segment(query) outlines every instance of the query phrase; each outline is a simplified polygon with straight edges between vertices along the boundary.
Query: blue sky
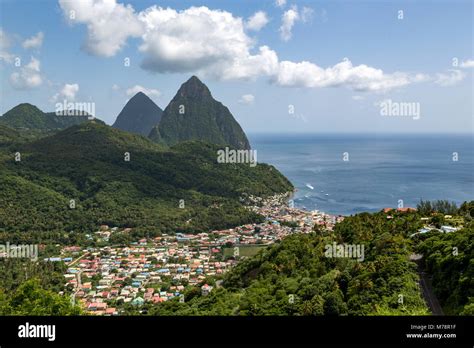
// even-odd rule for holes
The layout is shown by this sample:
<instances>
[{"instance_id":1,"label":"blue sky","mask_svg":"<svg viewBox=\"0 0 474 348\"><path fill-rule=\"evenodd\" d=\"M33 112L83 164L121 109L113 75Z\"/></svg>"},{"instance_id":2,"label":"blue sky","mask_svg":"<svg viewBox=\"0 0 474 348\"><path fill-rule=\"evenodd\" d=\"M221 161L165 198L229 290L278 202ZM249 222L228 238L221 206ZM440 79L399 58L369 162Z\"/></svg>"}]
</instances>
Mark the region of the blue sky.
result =
<instances>
[{"instance_id":1,"label":"blue sky","mask_svg":"<svg viewBox=\"0 0 474 348\"><path fill-rule=\"evenodd\" d=\"M141 88L164 109L181 84L195 73L207 84L216 99L225 103L246 132L473 132L473 1L283 1L279 4L274 1L116 1L31 1L0 0L1 14L0 66L1 88L0 114L22 102L29 102L46 111L53 111L58 101L95 102L96 116L111 124L130 96ZM409 115L389 117L381 115L381 103L388 100L397 103L417 103L421 111L418 118ZM125 57L130 58L130 67L123 66ZM252 24L248 19L260 12ZM14 66L19 56L22 65ZM74 20L68 17L74 11Z\"/></svg>"}]
</instances>

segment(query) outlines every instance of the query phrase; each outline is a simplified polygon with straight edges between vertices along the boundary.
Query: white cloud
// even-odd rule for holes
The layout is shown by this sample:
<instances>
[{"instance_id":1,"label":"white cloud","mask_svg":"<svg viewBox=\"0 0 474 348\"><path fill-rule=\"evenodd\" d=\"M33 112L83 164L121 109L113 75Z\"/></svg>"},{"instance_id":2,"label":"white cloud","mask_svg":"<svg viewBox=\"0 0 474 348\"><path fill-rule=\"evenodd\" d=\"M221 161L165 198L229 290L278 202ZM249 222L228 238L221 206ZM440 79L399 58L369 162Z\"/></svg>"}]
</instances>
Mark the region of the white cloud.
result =
<instances>
[{"instance_id":1,"label":"white cloud","mask_svg":"<svg viewBox=\"0 0 474 348\"><path fill-rule=\"evenodd\" d=\"M295 23L300 19L300 15L299 14L296 6L293 6L292 8L284 12L282 16L282 23L279 29L280 33L280 36L283 41L288 41L291 39L292 35L292 29Z\"/></svg>"},{"instance_id":2,"label":"white cloud","mask_svg":"<svg viewBox=\"0 0 474 348\"><path fill-rule=\"evenodd\" d=\"M258 31L262 29L266 24L268 24L269 20L265 12L261 11L258 11L253 15L249 18L245 24L245 28L249 30Z\"/></svg>"},{"instance_id":3,"label":"white cloud","mask_svg":"<svg viewBox=\"0 0 474 348\"><path fill-rule=\"evenodd\" d=\"M60 92L62 96L63 96L68 100L73 101L71 100L75 100L76 95L79 90L79 85L77 84L65 84Z\"/></svg>"},{"instance_id":4,"label":"white cloud","mask_svg":"<svg viewBox=\"0 0 474 348\"><path fill-rule=\"evenodd\" d=\"M441 86L452 86L463 80L465 77L465 73L461 71L456 69L451 69L453 70L448 70L448 73L440 73L436 74L436 76L435 83Z\"/></svg>"},{"instance_id":5,"label":"white cloud","mask_svg":"<svg viewBox=\"0 0 474 348\"><path fill-rule=\"evenodd\" d=\"M232 79L252 79L261 76L272 76L277 73L279 64L277 54L267 46L260 46L258 54L252 55L248 52L245 52L240 56L235 57L230 61L228 66L221 66L218 70L207 72L207 75L216 78L220 78L229 80Z\"/></svg>"},{"instance_id":6,"label":"white cloud","mask_svg":"<svg viewBox=\"0 0 474 348\"><path fill-rule=\"evenodd\" d=\"M139 14L140 19L146 24L146 31L143 37L143 44L138 48L145 55L142 65L144 69L157 72L193 72L199 75L223 79L246 79L268 74L272 69L276 69L278 60L276 53L265 46L261 46L256 54L250 54L253 47L253 40L245 34L243 19L234 16L229 12L218 10L211 10L206 7L193 7L179 12L169 8L165 9L154 6Z\"/></svg>"},{"instance_id":7,"label":"white cloud","mask_svg":"<svg viewBox=\"0 0 474 348\"><path fill-rule=\"evenodd\" d=\"M136 85L126 90L126 94L128 97L132 97L133 96L139 92L141 92L145 94L149 97L151 98L154 97L158 97L162 94L161 93L159 90L155 89L149 89L139 85Z\"/></svg>"},{"instance_id":8,"label":"white cloud","mask_svg":"<svg viewBox=\"0 0 474 348\"><path fill-rule=\"evenodd\" d=\"M280 34L280 38L284 41L288 41L291 39L293 26L299 21L304 23L309 22L312 18L314 14L314 10L308 7L304 7L300 12L295 4L288 10L283 13L282 17L282 21L281 25L279 29Z\"/></svg>"},{"instance_id":9,"label":"white cloud","mask_svg":"<svg viewBox=\"0 0 474 348\"><path fill-rule=\"evenodd\" d=\"M44 36L43 32L38 32L38 33L30 38L25 40L22 44L23 48L27 49L32 48L39 48L41 47L43 42Z\"/></svg>"},{"instance_id":10,"label":"white cloud","mask_svg":"<svg viewBox=\"0 0 474 348\"><path fill-rule=\"evenodd\" d=\"M278 7L283 7L285 6L287 1L285 0L275 0L275 5Z\"/></svg>"},{"instance_id":11,"label":"white cloud","mask_svg":"<svg viewBox=\"0 0 474 348\"><path fill-rule=\"evenodd\" d=\"M131 5L117 4L115 0L83 0L79 1L59 0L59 3L70 24L81 23L87 24L88 34L85 42L83 46L84 50L92 54L107 57L113 56L122 49L129 37L139 37L143 32L143 24L137 17L134 10Z\"/></svg>"},{"instance_id":12,"label":"white cloud","mask_svg":"<svg viewBox=\"0 0 474 348\"><path fill-rule=\"evenodd\" d=\"M10 63L13 61L14 56L8 52L9 47L10 49L11 41L8 35L4 32L2 28L0 28L0 60L5 62Z\"/></svg>"},{"instance_id":13,"label":"white cloud","mask_svg":"<svg viewBox=\"0 0 474 348\"><path fill-rule=\"evenodd\" d=\"M255 99L254 95L250 94L243 94L239 100L239 103L244 104L248 104L246 105L253 104L253 103Z\"/></svg>"},{"instance_id":14,"label":"white cloud","mask_svg":"<svg viewBox=\"0 0 474 348\"><path fill-rule=\"evenodd\" d=\"M112 86L112 90L116 91L120 89L120 88L117 84L113 84Z\"/></svg>"},{"instance_id":15,"label":"white cloud","mask_svg":"<svg viewBox=\"0 0 474 348\"><path fill-rule=\"evenodd\" d=\"M372 91L381 92L395 88L404 86L414 82L422 82L425 78L423 74L411 75L400 72L389 74L384 73L381 69L377 69L363 64L354 67L351 61L346 58L343 61L333 66L324 69L312 63L305 61L297 63L289 61L281 61L278 74L274 80L278 85L292 87L308 87L313 88L346 86L357 91Z\"/></svg>"},{"instance_id":16,"label":"white cloud","mask_svg":"<svg viewBox=\"0 0 474 348\"><path fill-rule=\"evenodd\" d=\"M19 67L19 71L13 72L10 76L10 82L12 86L16 89L30 89L35 88L41 85L43 81L41 76L40 69L40 61L33 57L32 56L29 63L23 67Z\"/></svg>"},{"instance_id":17,"label":"white cloud","mask_svg":"<svg viewBox=\"0 0 474 348\"><path fill-rule=\"evenodd\" d=\"M50 102L55 102L59 100L65 100L69 102L71 102L75 100L76 99L76 95L79 90L79 86L77 83L73 84L69 84L65 83L61 90L53 96L50 100Z\"/></svg>"},{"instance_id":18,"label":"white cloud","mask_svg":"<svg viewBox=\"0 0 474 348\"><path fill-rule=\"evenodd\" d=\"M252 79L263 77L280 86L315 88L345 86L357 91L384 91L427 80L425 75L415 75L402 72L387 73L379 69L362 64L355 66L347 59L333 66L323 68L311 62L280 61L276 52L267 46L255 47L256 41L245 33L251 20L245 21L229 12L221 10L212 10L204 6L190 8L178 11L171 8L152 6L136 14L130 5L116 4L114 0L86 0L78 2L68 2L60 0L65 15L70 16L69 10L75 10L75 19L69 20L87 24L88 31L86 42L89 52L101 56L113 56L126 44L127 38L133 36L140 37L141 42L138 49L143 55L141 67L146 70L161 73L192 73L202 77L222 80L239 79ZM314 11L309 8L304 8L300 11L294 6L283 14L280 32L283 40L290 40L292 33L292 29L296 21L309 21ZM262 22L262 15L250 17L261 18L249 26L257 29Z\"/></svg>"},{"instance_id":19,"label":"white cloud","mask_svg":"<svg viewBox=\"0 0 474 348\"><path fill-rule=\"evenodd\" d=\"M352 96L352 99L356 101L360 101L365 99L364 96L359 95L356 95Z\"/></svg>"},{"instance_id":20,"label":"white cloud","mask_svg":"<svg viewBox=\"0 0 474 348\"><path fill-rule=\"evenodd\" d=\"M460 67L463 68L473 68L474 66L474 60L470 59L467 60L462 62L461 61Z\"/></svg>"}]
</instances>

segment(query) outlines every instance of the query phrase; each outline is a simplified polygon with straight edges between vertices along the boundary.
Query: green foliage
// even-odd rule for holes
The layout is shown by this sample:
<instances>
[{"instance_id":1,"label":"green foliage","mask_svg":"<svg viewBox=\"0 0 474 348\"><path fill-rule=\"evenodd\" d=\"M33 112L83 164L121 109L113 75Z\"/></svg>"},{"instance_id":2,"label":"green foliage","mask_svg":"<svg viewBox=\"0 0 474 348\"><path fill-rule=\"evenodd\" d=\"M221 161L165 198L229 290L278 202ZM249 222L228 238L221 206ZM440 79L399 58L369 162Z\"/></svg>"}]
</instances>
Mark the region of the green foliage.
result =
<instances>
[{"instance_id":1,"label":"green foliage","mask_svg":"<svg viewBox=\"0 0 474 348\"><path fill-rule=\"evenodd\" d=\"M64 290L64 274L67 268L63 262L45 262L41 260L34 262L29 260L13 258L2 258L0 261L0 289L2 289L8 293L16 289L28 279L37 278L40 282L42 288L56 292Z\"/></svg>"},{"instance_id":2,"label":"green foliage","mask_svg":"<svg viewBox=\"0 0 474 348\"><path fill-rule=\"evenodd\" d=\"M7 293L0 289L0 315L11 315L52 316L57 316L80 315L82 310L77 306L72 305L68 297L64 297L57 294L50 290L46 290L42 288L38 279L30 279L23 283L11 293Z\"/></svg>"},{"instance_id":3,"label":"green foliage","mask_svg":"<svg viewBox=\"0 0 474 348\"><path fill-rule=\"evenodd\" d=\"M183 143L169 149L156 144L144 137L125 132L93 122L71 127L53 136L44 138L31 143L17 144L14 149L22 154L22 162L15 162L11 149L0 149L0 167L0 239L5 231L11 239L12 233L59 232L70 231L92 231L100 224L122 227L131 227L150 234L177 232L198 232L262 221L262 217L244 208L239 199L243 193L263 196L293 190L292 185L274 167L264 164L251 167L240 164L217 164L217 146L200 142ZM124 160L125 152L130 154L130 162ZM70 208L70 199L75 200L75 209ZM179 208L180 199L185 201L184 209ZM61 240L71 239L62 235Z\"/></svg>"},{"instance_id":4,"label":"green foliage","mask_svg":"<svg viewBox=\"0 0 474 348\"><path fill-rule=\"evenodd\" d=\"M453 215L458 213L458 208L455 202L450 202L447 200L427 201L420 200L420 202L417 206L418 212L424 215L428 215L435 212L444 214L448 214Z\"/></svg>"},{"instance_id":5,"label":"green foliage","mask_svg":"<svg viewBox=\"0 0 474 348\"><path fill-rule=\"evenodd\" d=\"M80 116L59 116L52 112L48 113L43 112L35 106L27 103L23 103L18 105L4 114L0 119L0 123L6 126L17 129L43 131L64 129L71 126L87 122L89 115L85 114Z\"/></svg>"},{"instance_id":6,"label":"green foliage","mask_svg":"<svg viewBox=\"0 0 474 348\"><path fill-rule=\"evenodd\" d=\"M462 313L472 315L474 292L474 223L470 222L463 229L450 233L438 233L429 235L417 248L418 252L424 255L423 261L427 271L433 276L433 284L434 290L443 308L445 314L453 315Z\"/></svg>"}]
</instances>

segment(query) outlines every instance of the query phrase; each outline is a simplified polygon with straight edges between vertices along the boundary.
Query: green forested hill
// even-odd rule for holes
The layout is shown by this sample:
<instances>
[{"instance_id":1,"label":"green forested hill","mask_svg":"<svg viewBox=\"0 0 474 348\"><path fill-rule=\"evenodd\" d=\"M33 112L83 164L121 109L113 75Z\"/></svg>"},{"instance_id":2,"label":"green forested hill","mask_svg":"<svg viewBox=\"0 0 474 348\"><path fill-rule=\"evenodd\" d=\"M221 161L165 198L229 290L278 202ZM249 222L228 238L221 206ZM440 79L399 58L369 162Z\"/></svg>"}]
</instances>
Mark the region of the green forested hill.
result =
<instances>
[{"instance_id":1,"label":"green forested hill","mask_svg":"<svg viewBox=\"0 0 474 348\"><path fill-rule=\"evenodd\" d=\"M43 112L35 106L27 103L23 103L16 106L4 114L0 119L0 123L8 126L12 128L22 128L45 129L50 128L52 125L51 120L45 116Z\"/></svg>"},{"instance_id":2,"label":"green forested hill","mask_svg":"<svg viewBox=\"0 0 474 348\"><path fill-rule=\"evenodd\" d=\"M8 127L4 125L0 124L0 145L5 145L15 141L19 138L20 134L15 130Z\"/></svg>"},{"instance_id":3,"label":"green forested hill","mask_svg":"<svg viewBox=\"0 0 474 348\"><path fill-rule=\"evenodd\" d=\"M418 251L424 255L423 259L426 269L433 276L433 285L434 291L446 315L474 315L474 222L471 222L461 230L451 233L431 233L426 236L427 237L418 247ZM474 202L471 202L469 207L474 208Z\"/></svg>"},{"instance_id":4,"label":"green forested hill","mask_svg":"<svg viewBox=\"0 0 474 348\"><path fill-rule=\"evenodd\" d=\"M8 232L61 231L92 231L99 224L107 224L112 226L145 228L151 232L198 231L233 226L260 219L241 206L239 199L242 193L264 195L292 190L292 185L273 166L259 165L253 168L247 165L217 163L217 146L199 142L184 143L172 148L164 148L144 137L115 129L96 122L89 122L68 128L52 136L35 141L0 147L0 231ZM21 152L21 162L14 162L14 152ZM180 199L184 201L184 208L179 208ZM69 207L72 199L76 203L74 208ZM127 154L131 160L126 161Z\"/></svg>"},{"instance_id":5,"label":"green forested hill","mask_svg":"<svg viewBox=\"0 0 474 348\"><path fill-rule=\"evenodd\" d=\"M23 130L30 130L43 131L63 129L78 124L89 121L88 120L89 115L86 114L82 116L58 116L53 112L45 113L33 105L26 103L22 103L7 111L0 119L0 124L13 128Z\"/></svg>"}]
</instances>

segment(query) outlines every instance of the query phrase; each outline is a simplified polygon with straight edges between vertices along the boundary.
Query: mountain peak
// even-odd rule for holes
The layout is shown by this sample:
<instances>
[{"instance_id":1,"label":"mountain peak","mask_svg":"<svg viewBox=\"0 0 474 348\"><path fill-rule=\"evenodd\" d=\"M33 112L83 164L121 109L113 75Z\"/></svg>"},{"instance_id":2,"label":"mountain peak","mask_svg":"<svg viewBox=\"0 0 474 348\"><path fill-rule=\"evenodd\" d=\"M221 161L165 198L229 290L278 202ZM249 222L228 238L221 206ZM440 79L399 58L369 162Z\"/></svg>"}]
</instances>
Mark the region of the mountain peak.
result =
<instances>
[{"instance_id":1,"label":"mountain peak","mask_svg":"<svg viewBox=\"0 0 474 348\"><path fill-rule=\"evenodd\" d=\"M14 112L20 110L30 110L34 112L40 112L41 114L41 110L36 106L29 103L21 103L17 105L4 114L5 116L11 112Z\"/></svg>"},{"instance_id":2,"label":"mountain peak","mask_svg":"<svg viewBox=\"0 0 474 348\"><path fill-rule=\"evenodd\" d=\"M113 126L115 128L147 136L153 127L159 123L163 110L158 106L144 93L140 91L130 98L118 116Z\"/></svg>"},{"instance_id":3,"label":"mountain peak","mask_svg":"<svg viewBox=\"0 0 474 348\"><path fill-rule=\"evenodd\" d=\"M182 84L177 93L164 111L160 122L157 127L149 136L152 139L157 142L172 145L185 141L198 140L220 145L230 145L235 148L240 149L250 149L250 145L244 132L227 107L213 98L207 86L199 80L196 76L192 76L189 80Z\"/></svg>"},{"instance_id":4,"label":"mountain peak","mask_svg":"<svg viewBox=\"0 0 474 348\"><path fill-rule=\"evenodd\" d=\"M211 93L207 86L197 77L194 75L184 83L182 84L177 94L183 97L207 97L211 96Z\"/></svg>"},{"instance_id":5,"label":"mountain peak","mask_svg":"<svg viewBox=\"0 0 474 348\"><path fill-rule=\"evenodd\" d=\"M131 98L130 99L130 100L139 99L144 99L144 98L152 100L144 93L145 92L140 91L138 92Z\"/></svg>"}]
</instances>

